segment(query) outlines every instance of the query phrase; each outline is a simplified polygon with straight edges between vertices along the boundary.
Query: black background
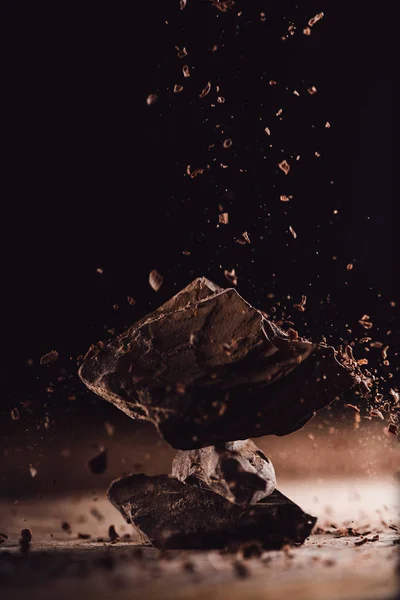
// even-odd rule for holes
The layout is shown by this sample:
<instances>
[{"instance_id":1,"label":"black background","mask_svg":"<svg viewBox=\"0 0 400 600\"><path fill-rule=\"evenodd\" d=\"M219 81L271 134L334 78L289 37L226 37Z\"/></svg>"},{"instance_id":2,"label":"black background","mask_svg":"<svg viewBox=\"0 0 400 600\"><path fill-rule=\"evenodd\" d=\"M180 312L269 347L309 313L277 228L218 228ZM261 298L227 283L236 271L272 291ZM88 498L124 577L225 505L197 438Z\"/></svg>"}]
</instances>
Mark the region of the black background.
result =
<instances>
[{"instance_id":1,"label":"black background","mask_svg":"<svg viewBox=\"0 0 400 600\"><path fill-rule=\"evenodd\" d=\"M1 420L7 429L10 425L10 408L24 402L35 416L52 410L71 410L70 394L75 393L82 402L74 403L72 410L85 411L89 397L76 377L76 359L94 341L110 338L106 328L121 330L201 274L225 286L224 269L236 268L239 292L268 313L278 300L287 305L286 317L293 319L297 327L316 338L325 335L335 344L364 335L357 321L366 312L374 322L373 338L385 341L390 328L392 353L396 353L397 309L389 304L398 297L399 213L395 167L398 106L394 25L390 3L379 2L379 9L345 2L275 2L238 0L234 8L223 14L207 0L190 0L181 12L178 0L159 0L155 2L8 4L2 6L2 143L1 260L2 299ZM148 273L157 268L164 276L164 286L157 294L148 285ZM39 367L40 356L55 348L61 357L53 367ZM322 10L325 14L307 37L302 32L309 19ZM230 225L217 227L220 203L229 214ZM291 309L304 293L308 298L304 315ZM206 170L194 180L185 173L188 165ZM234 241L246 229L252 245L241 246ZM286 177L276 165L285 157L292 166ZM212 84L211 93L202 100L198 96L209 80ZM179 60L175 46L187 48L188 56ZM190 65L191 78L182 77L182 64ZM145 98L152 93L159 95L156 103L148 105ZM280 194L294 195L290 203L279 202ZM233 147L224 150L222 141L232 137ZM180 94L172 92L176 83L185 86ZM295 34L286 36L291 22L296 26ZM314 84L318 91L312 97L306 89ZM136 298L136 307L128 305L127 295ZM295 240L288 230L291 225L298 234ZM217 95L225 96L225 103L217 103ZM51 382L56 393L46 391Z\"/></svg>"}]
</instances>

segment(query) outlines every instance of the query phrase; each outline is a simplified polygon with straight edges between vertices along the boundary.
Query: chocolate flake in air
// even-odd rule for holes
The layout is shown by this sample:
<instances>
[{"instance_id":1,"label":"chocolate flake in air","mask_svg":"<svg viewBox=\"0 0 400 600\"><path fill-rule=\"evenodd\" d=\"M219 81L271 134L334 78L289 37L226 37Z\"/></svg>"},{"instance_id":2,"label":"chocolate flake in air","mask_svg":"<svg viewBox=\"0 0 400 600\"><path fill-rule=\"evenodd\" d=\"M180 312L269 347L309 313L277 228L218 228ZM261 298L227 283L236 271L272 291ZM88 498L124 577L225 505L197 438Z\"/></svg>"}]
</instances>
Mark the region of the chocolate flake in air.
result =
<instances>
[{"instance_id":1,"label":"chocolate flake in air","mask_svg":"<svg viewBox=\"0 0 400 600\"><path fill-rule=\"evenodd\" d=\"M371 408L369 412L369 415L372 417L377 417L381 419L382 420L384 420L384 417L381 411L377 409L373 408Z\"/></svg>"},{"instance_id":2,"label":"chocolate flake in air","mask_svg":"<svg viewBox=\"0 0 400 600\"><path fill-rule=\"evenodd\" d=\"M313 27L316 23L324 17L324 13L322 12L320 12L309 20L308 23L309 27Z\"/></svg>"},{"instance_id":3,"label":"chocolate flake in air","mask_svg":"<svg viewBox=\"0 0 400 600\"><path fill-rule=\"evenodd\" d=\"M102 448L99 453L87 461L87 466L89 471L93 474L98 475L103 474L106 470L108 463L108 458L107 449Z\"/></svg>"},{"instance_id":4,"label":"chocolate flake in air","mask_svg":"<svg viewBox=\"0 0 400 600\"><path fill-rule=\"evenodd\" d=\"M37 469L35 468L31 465L29 465L29 469L31 477L34 478L36 477L37 473Z\"/></svg>"},{"instance_id":5,"label":"chocolate flake in air","mask_svg":"<svg viewBox=\"0 0 400 600\"><path fill-rule=\"evenodd\" d=\"M199 97L202 98L206 97L209 93L211 89L211 82L208 82L207 84L200 94Z\"/></svg>"},{"instance_id":6,"label":"chocolate flake in air","mask_svg":"<svg viewBox=\"0 0 400 600\"><path fill-rule=\"evenodd\" d=\"M319 411L355 385L359 385L362 393L369 393L369 388L348 346L337 350L329 346L314 344L296 334L286 333L243 299L234 288L223 289L204 278L198 278L159 308L136 323L80 366L79 374L84 383L94 392L113 403L131 417L152 422L166 440L175 448L192 449L219 443L271 434L284 435L299 429ZM224 272L233 284L237 283L236 271ZM184 393L177 393L177 383L184 387Z\"/></svg>"},{"instance_id":7,"label":"chocolate flake in air","mask_svg":"<svg viewBox=\"0 0 400 600\"><path fill-rule=\"evenodd\" d=\"M104 423L104 427L106 432L109 437L111 437L114 435L115 431L115 426L111 423L107 421L105 422Z\"/></svg>"},{"instance_id":8,"label":"chocolate flake in air","mask_svg":"<svg viewBox=\"0 0 400 600\"><path fill-rule=\"evenodd\" d=\"M183 65L182 69L184 77L186 78L190 77L190 70L188 65L186 64L184 65Z\"/></svg>"},{"instance_id":9,"label":"chocolate flake in air","mask_svg":"<svg viewBox=\"0 0 400 600\"><path fill-rule=\"evenodd\" d=\"M188 0L180 0L180 9L182 10L186 7L187 1Z\"/></svg>"},{"instance_id":10,"label":"chocolate flake in air","mask_svg":"<svg viewBox=\"0 0 400 600\"><path fill-rule=\"evenodd\" d=\"M187 55L188 54L186 49L184 46L181 50L177 45L175 48L177 51L177 57L181 59L187 56Z\"/></svg>"},{"instance_id":11,"label":"chocolate flake in air","mask_svg":"<svg viewBox=\"0 0 400 600\"><path fill-rule=\"evenodd\" d=\"M288 175L289 171L290 171L290 167L289 163L285 160L284 160L278 164L279 168L286 174L284 175Z\"/></svg>"},{"instance_id":12,"label":"chocolate flake in air","mask_svg":"<svg viewBox=\"0 0 400 600\"><path fill-rule=\"evenodd\" d=\"M264 130L269 137L271 134L270 129L267 127L266 126Z\"/></svg>"},{"instance_id":13,"label":"chocolate flake in air","mask_svg":"<svg viewBox=\"0 0 400 600\"><path fill-rule=\"evenodd\" d=\"M174 93L178 93L182 92L184 88L183 87L182 85L176 84L175 84L173 89Z\"/></svg>"},{"instance_id":14,"label":"chocolate flake in air","mask_svg":"<svg viewBox=\"0 0 400 600\"><path fill-rule=\"evenodd\" d=\"M292 235L294 239L297 239L297 233L295 231L292 227L293 226L289 226L289 230Z\"/></svg>"},{"instance_id":15,"label":"chocolate flake in air","mask_svg":"<svg viewBox=\"0 0 400 600\"><path fill-rule=\"evenodd\" d=\"M152 270L149 275L149 283L152 289L157 292L159 291L163 283L163 276L156 270Z\"/></svg>"},{"instance_id":16,"label":"chocolate flake in air","mask_svg":"<svg viewBox=\"0 0 400 600\"><path fill-rule=\"evenodd\" d=\"M394 435L398 435L399 430L398 425L394 423L390 423L388 426L388 432Z\"/></svg>"},{"instance_id":17,"label":"chocolate flake in air","mask_svg":"<svg viewBox=\"0 0 400 600\"><path fill-rule=\"evenodd\" d=\"M57 351L53 350L51 351L40 358L40 365L46 365L54 362L58 360L59 355Z\"/></svg>"},{"instance_id":18,"label":"chocolate flake in air","mask_svg":"<svg viewBox=\"0 0 400 600\"><path fill-rule=\"evenodd\" d=\"M359 324L366 329L370 329L373 327L373 323L370 320L370 316L365 314L364 314L362 318L359 320Z\"/></svg>"},{"instance_id":19,"label":"chocolate flake in air","mask_svg":"<svg viewBox=\"0 0 400 600\"><path fill-rule=\"evenodd\" d=\"M130 305L133 306L137 303L136 302L134 298L130 296L127 296L127 300Z\"/></svg>"},{"instance_id":20,"label":"chocolate flake in air","mask_svg":"<svg viewBox=\"0 0 400 600\"><path fill-rule=\"evenodd\" d=\"M251 244L251 241L249 235L247 231L244 231L242 234L243 237L246 243Z\"/></svg>"},{"instance_id":21,"label":"chocolate flake in air","mask_svg":"<svg viewBox=\"0 0 400 600\"><path fill-rule=\"evenodd\" d=\"M304 295L302 295L301 302L298 304L294 304L293 307L294 308L301 312L304 312L307 299L308 298Z\"/></svg>"},{"instance_id":22,"label":"chocolate flake in air","mask_svg":"<svg viewBox=\"0 0 400 600\"><path fill-rule=\"evenodd\" d=\"M231 138L229 138L225 140L224 139L223 146L226 150L227 149L231 147L233 143Z\"/></svg>"},{"instance_id":23,"label":"chocolate flake in air","mask_svg":"<svg viewBox=\"0 0 400 600\"><path fill-rule=\"evenodd\" d=\"M235 269L230 270L232 271L224 270L224 275L227 280L232 284L236 286L237 286L238 279L237 278Z\"/></svg>"},{"instance_id":24,"label":"chocolate flake in air","mask_svg":"<svg viewBox=\"0 0 400 600\"><path fill-rule=\"evenodd\" d=\"M218 215L219 223L220 224L228 224L229 222L229 214L226 212L224 212Z\"/></svg>"},{"instance_id":25,"label":"chocolate flake in air","mask_svg":"<svg viewBox=\"0 0 400 600\"><path fill-rule=\"evenodd\" d=\"M156 94L149 94L147 97L146 102L148 105L152 105L157 101L158 97L158 95ZM103 273L102 269L97 269L97 272Z\"/></svg>"},{"instance_id":26,"label":"chocolate flake in air","mask_svg":"<svg viewBox=\"0 0 400 600\"><path fill-rule=\"evenodd\" d=\"M313 95L317 92L317 88L314 86L309 86L311 87L307 88L307 92L311 95Z\"/></svg>"},{"instance_id":27,"label":"chocolate flake in air","mask_svg":"<svg viewBox=\"0 0 400 600\"><path fill-rule=\"evenodd\" d=\"M11 419L15 421L19 420L20 416L19 410L17 407L15 407L10 410Z\"/></svg>"},{"instance_id":28,"label":"chocolate flake in air","mask_svg":"<svg viewBox=\"0 0 400 600\"><path fill-rule=\"evenodd\" d=\"M108 492L108 499L121 513L128 523L131 523L144 543L150 543L159 548L178 549L219 549L234 545L239 546L250 541L260 543L264 549L282 548L286 544L302 544L310 534L317 519L305 513L295 504L276 490L260 501L245 508L227 500L220 494L214 492L206 483L195 477L189 477L185 483L167 475L149 476L138 474L117 480L111 486Z\"/></svg>"}]
</instances>

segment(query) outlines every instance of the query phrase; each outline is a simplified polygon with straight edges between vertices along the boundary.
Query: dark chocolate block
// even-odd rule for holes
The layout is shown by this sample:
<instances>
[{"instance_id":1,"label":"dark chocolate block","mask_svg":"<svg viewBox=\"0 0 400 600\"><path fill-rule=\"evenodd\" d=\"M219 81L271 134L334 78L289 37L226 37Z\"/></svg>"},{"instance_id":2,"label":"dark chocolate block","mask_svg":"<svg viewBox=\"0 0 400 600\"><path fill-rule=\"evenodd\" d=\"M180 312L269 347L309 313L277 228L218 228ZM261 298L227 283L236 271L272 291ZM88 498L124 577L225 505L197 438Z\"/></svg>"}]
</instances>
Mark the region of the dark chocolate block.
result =
<instances>
[{"instance_id":1,"label":"dark chocolate block","mask_svg":"<svg viewBox=\"0 0 400 600\"><path fill-rule=\"evenodd\" d=\"M222 289L200 277L158 309L131 327L82 364L79 374L84 383L94 392L113 403L131 417L150 421L173 447L183 449L199 448L229 441L271 434L284 435L299 429L321 409L361 380L358 366L347 354L342 356L331 347L313 344L304 339L286 334L249 304L233 289Z\"/></svg>"},{"instance_id":2,"label":"dark chocolate block","mask_svg":"<svg viewBox=\"0 0 400 600\"><path fill-rule=\"evenodd\" d=\"M213 549L238 546L249 541L259 542L264 549L278 549L287 544L302 544L309 535L317 519L307 514L277 490L264 499L246 509L228 501L219 494L214 493L208 486L198 479L192 477L183 483L174 478L163 475L151 477L141 474L129 476L116 481L111 485L108 495L110 501L135 528L144 541L148 541L158 548Z\"/></svg>"},{"instance_id":3,"label":"dark chocolate block","mask_svg":"<svg viewBox=\"0 0 400 600\"><path fill-rule=\"evenodd\" d=\"M220 494L231 502L244 506L255 503L269 495L275 490L276 484L275 472L272 463L256 445L250 440L228 442L219 446L212 446L195 450L179 451L174 459L172 467L172 476L183 482L192 477L196 477L205 483L215 492Z\"/></svg>"}]
</instances>

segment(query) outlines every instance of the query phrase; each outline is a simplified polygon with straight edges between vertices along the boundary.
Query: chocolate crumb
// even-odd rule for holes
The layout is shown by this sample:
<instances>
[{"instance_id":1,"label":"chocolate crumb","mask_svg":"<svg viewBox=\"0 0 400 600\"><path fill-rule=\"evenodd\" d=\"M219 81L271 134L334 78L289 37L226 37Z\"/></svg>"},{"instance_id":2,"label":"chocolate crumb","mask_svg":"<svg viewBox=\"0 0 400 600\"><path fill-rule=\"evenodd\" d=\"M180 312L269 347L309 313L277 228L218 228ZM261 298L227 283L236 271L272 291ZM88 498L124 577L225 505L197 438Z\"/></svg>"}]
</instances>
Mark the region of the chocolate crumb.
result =
<instances>
[{"instance_id":1,"label":"chocolate crumb","mask_svg":"<svg viewBox=\"0 0 400 600\"><path fill-rule=\"evenodd\" d=\"M116 531L114 525L110 525L108 531L108 535L110 539L111 542L115 542L115 541L119 540L119 536Z\"/></svg>"},{"instance_id":2,"label":"chocolate crumb","mask_svg":"<svg viewBox=\"0 0 400 600\"><path fill-rule=\"evenodd\" d=\"M102 449L97 455L92 458L88 460L87 465L89 471L93 474L99 475L104 473L107 467L108 460L107 459L107 449Z\"/></svg>"},{"instance_id":3,"label":"chocolate crumb","mask_svg":"<svg viewBox=\"0 0 400 600\"><path fill-rule=\"evenodd\" d=\"M152 270L149 275L149 283L153 290L157 292L158 292L161 287L163 283L163 276L156 270Z\"/></svg>"},{"instance_id":4,"label":"chocolate crumb","mask_svg":"<svg viewBox=\"0 0 400 600\"><path fill-rule=\"evenodd\" d=\"M51 351L40 358L40 365L46 365L55 362L59 357L59 353L55 350Z\"/></svg>"}]
</instances>

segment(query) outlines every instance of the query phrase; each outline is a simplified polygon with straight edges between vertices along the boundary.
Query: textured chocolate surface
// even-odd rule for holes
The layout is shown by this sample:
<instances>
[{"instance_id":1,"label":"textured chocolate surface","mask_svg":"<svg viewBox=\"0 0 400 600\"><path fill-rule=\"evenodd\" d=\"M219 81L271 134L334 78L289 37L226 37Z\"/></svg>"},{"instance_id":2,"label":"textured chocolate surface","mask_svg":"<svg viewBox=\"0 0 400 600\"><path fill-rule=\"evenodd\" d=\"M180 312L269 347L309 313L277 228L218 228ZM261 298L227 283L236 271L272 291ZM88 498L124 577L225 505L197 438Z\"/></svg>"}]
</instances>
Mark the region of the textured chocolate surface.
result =
<instances>
[{"instance_id":1,"label":"textured chocolate surface","mask_svg":"<svg viewBox=\"0 0 400 600\"><path fill-rule=\"evenodd\" d=\"M190 477L195 477L206 483L213 491L220 494L231 502L244 506L255 503L269 495L275 490L276 482L275 472L272 463L258 447L250 440L229 442L216 446L211 446L196 450L178 451L172 466L172 476L184 482Z\"/></svg>"},{"instance_id":2,"label":"textured chocolate surface","mask_svg":"<svg viewBox=\"0 0 400 600\"><path fill-rule=\"evenodd\" d=\"M199 448L224 442L270 434L284 435L293 432L305 424L313 415L360 380L353 367L338 361L338 353L331 347L319 346L301 338L293 339L246 302L234 289L222 290L204 278L198 278L165 304L130 328L82 364L79 373L81 378L90 389L112 403L132 417L152 422L173 447L183 449Z\"/></svg>"},{"instance_id":3,"label":"textured chocolate surface","mask_svg":"<svg viewBox=\"0 0 400 600\"><path fill-rule=\"evenodd\" d=\"M201 548L208 549L239 545L248 541L257 541L265 548L279 548L286 544L301 544L309 536L317 518L306 514L295 504L276 490L265 499L247 508L241 507L228 501L219 494L214 493L208 486L198 479L192 477L183 483L174 478L164 475L150 477L143 474L129 476L116 481L112 484L108 493L109 500L134 527L143 539L147 538L155 547L176 548Z\"/></svg>"}]
</instances>

